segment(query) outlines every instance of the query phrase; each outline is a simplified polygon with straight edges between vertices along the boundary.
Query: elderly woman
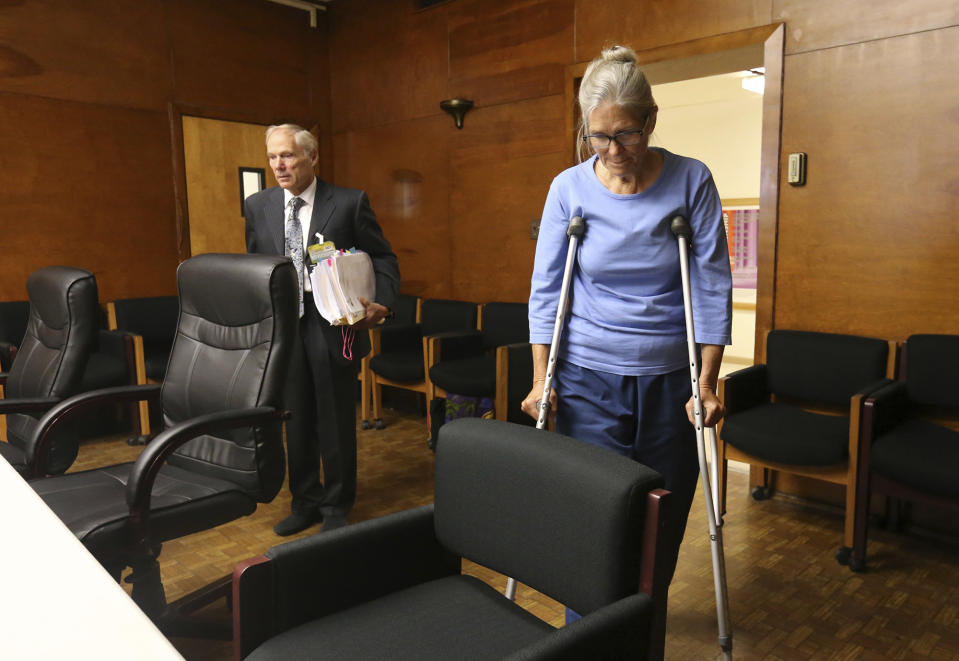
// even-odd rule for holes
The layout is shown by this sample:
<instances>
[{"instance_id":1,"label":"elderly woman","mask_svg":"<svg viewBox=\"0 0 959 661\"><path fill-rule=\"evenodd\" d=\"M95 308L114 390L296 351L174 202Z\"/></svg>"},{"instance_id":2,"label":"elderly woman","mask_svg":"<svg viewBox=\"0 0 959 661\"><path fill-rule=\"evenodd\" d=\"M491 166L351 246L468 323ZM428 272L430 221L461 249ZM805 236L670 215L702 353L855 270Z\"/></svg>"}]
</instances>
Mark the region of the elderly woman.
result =
<instances>
[{"instance_id":1,"label":"elderly woman","mask_svg":"<svg viewBox=\"0 0 959 661\"><path fill-rule=\"evenodd\" d=\"M582 216L586 227L571 280L569 310L558 355L551 396L557 431L630 457L659 471L674 498L666 573L671 580L699 473L692 409L678 246L669 226L676 214L687 218L693 231L690 265L697 342L701 350L700 392L707 426L715 424L725 412L715 392L724 345L731 342L731 276L719 195L708 168L701 162L648 145L659 111L632 49L614 45L588 66L579 91L582 142L590 158L556 176L547 195L536 251L529 306L530 337L534 360L534 384L523 404L524 411L536 418L546 375L547 361L567 251L566 229L571 217Z\"/></svg>"}]
</instances>

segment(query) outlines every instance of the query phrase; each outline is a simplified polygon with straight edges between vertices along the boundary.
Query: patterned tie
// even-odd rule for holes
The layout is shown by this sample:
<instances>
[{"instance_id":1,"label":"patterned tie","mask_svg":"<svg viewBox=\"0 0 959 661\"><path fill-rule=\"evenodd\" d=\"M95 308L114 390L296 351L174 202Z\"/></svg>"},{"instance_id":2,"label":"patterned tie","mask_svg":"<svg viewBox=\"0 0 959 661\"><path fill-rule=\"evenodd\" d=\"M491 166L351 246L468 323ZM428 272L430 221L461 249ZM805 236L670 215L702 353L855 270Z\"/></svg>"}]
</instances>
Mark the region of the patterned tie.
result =
<instances>
[{"instance_id":1,"label":"patterned tie","mask_svg":"<svg viewBox=\"0 0 959 661\"><path fill-rule=\"evenodd\" d=\"M304 297L303 272L304 268L303 253L303 239L301 226L298 216L298 209L306 203L300 197L293 197L289 204L290 209L285 226L285 255L291 258L298 277L299 291L299 316L302 317L304 313Z\"/></svg>"}]
</instances>

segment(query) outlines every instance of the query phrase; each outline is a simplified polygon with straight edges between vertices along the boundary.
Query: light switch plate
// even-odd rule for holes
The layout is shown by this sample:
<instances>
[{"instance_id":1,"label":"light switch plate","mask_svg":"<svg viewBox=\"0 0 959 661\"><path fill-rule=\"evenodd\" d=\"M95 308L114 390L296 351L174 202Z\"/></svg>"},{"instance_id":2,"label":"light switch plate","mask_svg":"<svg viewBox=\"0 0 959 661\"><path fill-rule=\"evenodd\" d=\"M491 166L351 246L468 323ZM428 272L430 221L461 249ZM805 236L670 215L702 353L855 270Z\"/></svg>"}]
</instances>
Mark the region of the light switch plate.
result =
<instances>
[{"instance_id":1,"label":"light switch plate","mask_svg":"<svg viewBox=\"0 0 959 661\"><path fill-rule=\"evenodd\" d=\"M790 153L788 157L787 182L792 185L797 186L805 185L806 179L806 153L800 152Z\"/></svg>"}]
</instances>

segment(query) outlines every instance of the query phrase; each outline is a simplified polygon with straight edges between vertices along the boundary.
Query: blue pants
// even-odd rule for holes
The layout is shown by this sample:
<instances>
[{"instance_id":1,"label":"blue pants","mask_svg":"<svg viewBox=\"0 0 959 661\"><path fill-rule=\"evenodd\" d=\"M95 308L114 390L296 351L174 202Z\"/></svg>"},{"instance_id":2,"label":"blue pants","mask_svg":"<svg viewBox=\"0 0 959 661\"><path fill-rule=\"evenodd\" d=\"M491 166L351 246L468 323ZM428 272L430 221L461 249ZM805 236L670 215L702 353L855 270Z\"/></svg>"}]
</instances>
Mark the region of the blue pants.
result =
<instances>
[{"instance_id":1,"label":"blue pants","mask_svg":"<svg viewBox=\"0 0 959 661\"><path fill-rule=\"evenodd\" d=\"M666 565L656 570L671 581L699 476L698 455L695 430L688 420L685 405L692 393L688 369L684 368L668 374L647 376L624 376L595 371L559 360L553 385L557 395L556 431L563 434L606 448L651 467L663 476L666 488L672 492L671 516L667 526L666 553Z\"/></svg>"}]
</instances>

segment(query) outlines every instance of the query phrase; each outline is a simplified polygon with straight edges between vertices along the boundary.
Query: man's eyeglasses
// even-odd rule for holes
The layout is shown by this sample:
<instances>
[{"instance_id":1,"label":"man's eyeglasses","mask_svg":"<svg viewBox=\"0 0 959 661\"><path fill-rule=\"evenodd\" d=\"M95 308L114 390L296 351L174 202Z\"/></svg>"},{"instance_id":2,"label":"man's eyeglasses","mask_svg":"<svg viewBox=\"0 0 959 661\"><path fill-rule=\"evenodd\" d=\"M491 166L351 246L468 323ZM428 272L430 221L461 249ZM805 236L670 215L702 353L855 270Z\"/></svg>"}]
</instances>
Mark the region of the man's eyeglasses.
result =
<instances>
[{"instance_id":1,"label":"man's eyeglasses","mask_svg":"<svg viewBox=\"0 0 959 661\"><path fill-rule=\"evenodd\" d=\"M625 147L634 146L640 143L644 134L644 129L627 130L620 131L611 136L603 133L597 133L584 135L582 139L589 144L591 148L597 151L606 151L614 140L621 147Z\"/></svg>"}]
</instances>

